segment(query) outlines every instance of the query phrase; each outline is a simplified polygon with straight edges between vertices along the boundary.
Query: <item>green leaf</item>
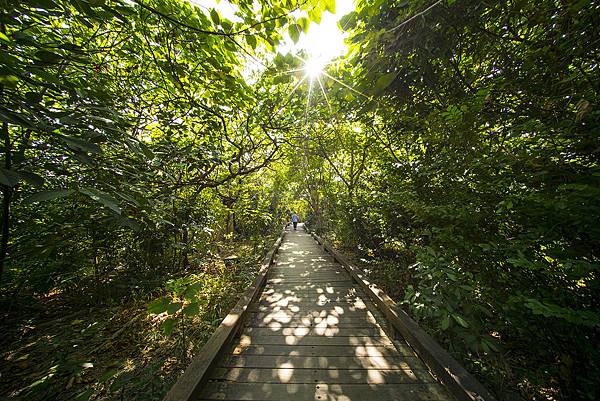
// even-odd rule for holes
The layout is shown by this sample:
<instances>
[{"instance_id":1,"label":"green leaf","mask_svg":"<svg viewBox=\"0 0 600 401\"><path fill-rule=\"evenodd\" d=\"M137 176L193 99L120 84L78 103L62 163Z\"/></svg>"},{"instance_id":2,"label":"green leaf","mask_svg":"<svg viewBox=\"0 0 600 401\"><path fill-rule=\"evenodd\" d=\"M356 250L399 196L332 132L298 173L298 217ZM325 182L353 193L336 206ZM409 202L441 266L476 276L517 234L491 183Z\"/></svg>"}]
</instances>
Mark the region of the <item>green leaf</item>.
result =
<instances>
[{"instance_id":1,"label":"green leaf","mask_svg":"<svg viewBox=\"0 0 600 401\"><path fill-rule=\"evenodd\" d=\"M194 283L186 288L183 295L187 299L191 299L195 297L197 293L201 290L203 284L199 283Z\"/></svg>"},{"instance_id":2,"label":"green leaf","mask_svg":"<svg viewBox=\"0 0 600 401\"><path fill-rule=\"evenodd\" d=\"M294 43L297 43L299 39L302 28L300 25L296 24L291 24L288 30L288 32L289 34Z\"/></svg>"},{"instance_id":3,"label":"green leaf","mask_svg":"<svg viewBox=\"0 0 600 401\"><path fill-rule=\"evenodd\" d=\"M182 308L182 304L178 302L174 303L170 303L167 307L167 313L170 315L172 315L176 313Z\"/></svg>"},{"instance_id":4,"label":"green leaf","mask_svg":"<svg viewBox=\"0 0 600 401\"><path fill-rule=\"evenodd\" d=\"M0 84L9 87L14 88L17 84L19 82L19 78L17 76L11 75L0 75Z\"/></svg>"},{"instance_id":5,"label":"green leaf","mask_svg":"<svg viewBox=\"0 0 600 401\"><path fill-rule=\"evenodd\" d=\"M320 24L322 17L322 11L320 8L316 7L315 6L312 10L308 11L308 16L310 20L315 22L316 24Z\"/></svg>"},{"instance_id":6,"label":"green leaf","mask_svg":"<svg viewBox=\"0 0 600 401\"><path fill-rule=\"evenodd\" d=\"M355 28L357 24L357 17L358 15L356 11L354 11L344 16L339 20L338 25L342 31L347 31L351 30Z\"/></svg>"},{"instance_id":7,"label":"green leaf","mask_svg":"<svg viewBox=\"0 0 600 401\"><path fill-rule=\"evenodd\" d=\"M188 304L183 310L183 313L188 316L194 316L198 314L200 309L198 303L190 303L192 304Z\"/></svg>"},{"instance_id":8,"label":"green leaf","mask_svg":"<svg viewBox=\"0 0 600 401\"><path fill-rule=\"evenodd\" d=\"M118 214L121 214L121 210L116 199L105 193L94 188L80 188L79 192L88 196L97 202L102 204L112 210Z\"/></svg>"},{"instance_id":9,"label":"green leaf","mask_svg":"<svg viewBox=\"0 0 600 401\"><path fill-rule=\"evenodd\" d=\"M104 383L111 379L113 377L118 373L118 370L113 370L110 370L101 375L99 379L98 380L99 383Z\"/></svg>"},{"instance_id":10,"label":"green leaf","mask_svg":"<svg viewBox=\"0 0 600 401\"><path fill-rule=\"evenodd\" d=\"M73 401L88 401L93 394L93 390L91 389L89 389L79 394L75 397L74 396Z\"/></svg>"},{"instance_id":11,"label":"green leaf","mask_svg":"<svg viewBox=\"0 0 600 401\"><path fill-rule=\"evenodd\" d=\"M331 12L329 13L335 14L336 12L336 4L335 0L324 0L325 10Z\"/></svg>"},{"instance_id":12,"label":"green leaf","mask_svg":"<svg viewBox=\"0 0 600 401\"><path fill-rule=\"evenodd\" d=\"M116 391L120 389L125 387L135 376L134 372L132 371L127 371L129 372L124 372L117 376L110 386L110 390L112 391Z\"/></svg>"},{"instance_id":13,"label":"green leaf","mask_svg":"<svg viewBox=\"0 0 600 401\"><path fill-rule=\"evenodd\" d=\"M100 153L101 151L100 147L97 145L78 138L73 137L61 136L61 138L70 148L81 151L85 152L94 153Z\"/></svg>"},{"instance_id":14,"label":"green leaf","mask_svg":"<svg viewBox=\"0 0 600 401\"><path fill-rule=\"evenodd\" d=\"M166 319L161 325L161 330L165 333L163 334L170 335L172 332L174 327L175 321L174 319Z\"/></svg>"},{"instance_id":15,"label":"green leaf","mask_svg":"<svg viewBox=\"0 0 600 401\"><path fill-rule=\"evenodd\" d=\"M12 170L8 170L4 168L0 168L0 183L10 187L17 185L20 179L20 175L16 172Z\"/></svg>"},{"instance_id":16,"label":"green leaf","mask_svg":"<svg viewBox=\"0 0 600 401\"><path fill-rule=\"evenodd\" d=\"M375 84L375 92L377 93L381 92L385 89L393 82L397 75L397 73L395 72L392 72L385 74L378 78Z\"/></svg>"},{"instance_id":17,"label":"green leaf","mask_svg":"<svg viewBox=\"0 0 600 401\"><path fill-rule=\"evenodd\" d=\"M469 324L459 315L453 314L452 316L455 321L460 325L463 327L468 328L469 326Z\"/></svg>"},{"instance_id":18,"label":"green leaf","mask_svg":"<svg viewBox=\"0 0 600 401\"><path fill-rule=\"evenodd\" d=\"M41 93L31 92L26 92L25 97L26 101L31 105L36 105L40 103L43 97Z\"/></svg>"},{"instance_id":19,"label":"green leaf","mask_svg":"<svg viewBox=\"0 0 600 401\"><path fill-rule=\"evenodd\" d=\"M449 315L446 315L442 320L441 325L441 329L443 330L447 330L450 324L450 319Z\"/></svg>"},{"instance_id":20,"label":"green leaf","mask_svg":"<svg viewBox=\"0 0 600 401\"><path fill-rule=\"evenodd\" d=\"M210 15L211 19L215 25L219 25L221 22L219 13L214 9L214 8L210 10Z\"/></svg>"},{"instance_id":21,"label":"green leaf","mask_svg":"<svg viewBox=\"0 0 600 401\"><path fill-rule=\"evenodd\" d=\"M301 27L303 32L306 33L308 32L310 22L308 18L304 17L302 17L298 19L298 23Z\"/></svg>"},{"instance_id":22,"label":"green leaf","mask_svg":"<svg viewBox=\"0 0 600 401\"><path fill-rule=\"evenodd\" d=\"M246 38L245 39L248 45L249 45L254 49L256 49L257 45L257 41L254 35L248 35L244 37Z\"/></svg>"},{"instance_id":23,"label":"green leaf","mask_svg":"<svg viewBox=\"0 0 600 401\"><path fill-rule=\"evenodd\" d=\"M43 177L42 177L37 174L25 171L19 171L19 174L23 180L24 180L30 184L37 187L41 187L43 185L44 181Z\"/></svg>"},{"instance_id":24,"label":"green leaf","mask_svg":"<svg viewBox=\"0 0 600 401\"><path fill-rule=\"evenodd\" d=\"M162 297L160 298L155 300L149 304L147 308L147 312L154 314L158 314L162 313L166 311L169 304L169 302L166 298Z\"/></svg>"},{"instance_id":25,"label":"green leaf","mask_svg":"<svg viewBox=\"0 0 600 401\"><path fill-rule=\"evenodd\" d=\"M47 10L56 8L58 7L56 3L54 1L50 0L28 0L27 3L31 6L35 7L36 8L47 9Z\"/></svg>"},{"instance_id":26,"label":"green leaf","mask_svg":"<svg viewBox=\"0 0 600 401\"><path fill-rule=\"evenodd\" d=\"M67 196L74 192L74 190L68 189L60 189L54 190L42 191L31 195L25 198L23 201L26 204L30 204L32 203L46 201L54 199L66 197Z\"/></svg>"},{"instance_id":27,"label":"green leaf","mask_svg":"<svg viewBox=\"0 0 600 401\"><path fill-rule=\"evenodd\" d=\"M54 64L59 62L62 58L59 54L46 50L40 50L35 53L36 58L41 61L45 63Z\"/></svg>"},{"instance_id":28,"label":"green leaf","mask_svg":"<svg viewBox=\"0 0 600 401\"><path fill-rule=\"evenodd\" d=\"M0 120L18 125L20 125L29 129L37 130L39 128L35 124L28 119L27 116L21 113L14 113L7 110L2 110L0 113Z\"/></svg>"},{"instance_id":29,"label":"green leaf","mask_svg":"<svg viewBox=\"0 0 600 401\"><path fill-rule=\"evenodd\" d=\"M140 148L145 157L150 160L155 158L155 156L151 149L144 143L143 142L139 142Z\"/></svg>"}]
</instances>

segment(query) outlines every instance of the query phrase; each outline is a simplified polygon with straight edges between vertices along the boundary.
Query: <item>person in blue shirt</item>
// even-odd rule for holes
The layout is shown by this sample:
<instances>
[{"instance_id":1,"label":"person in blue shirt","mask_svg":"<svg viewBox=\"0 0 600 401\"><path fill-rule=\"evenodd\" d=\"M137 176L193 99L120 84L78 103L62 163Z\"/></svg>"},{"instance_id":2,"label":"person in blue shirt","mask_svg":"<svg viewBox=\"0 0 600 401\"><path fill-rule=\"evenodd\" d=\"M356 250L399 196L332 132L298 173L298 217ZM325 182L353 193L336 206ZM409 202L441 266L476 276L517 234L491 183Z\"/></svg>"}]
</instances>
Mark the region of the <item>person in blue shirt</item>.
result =
<instances>
[{"instance_id":1,"label":"person in blue shirt","mask_svg":"<svg viewBox=\"0 0 600 401\"><path fill-rule=\"evenodd\" d=\"M292 213L291 215L291 219L293 224L294 231L295 229L296 231L299 218L295 213Z\"/></svg>"}]
</instances>

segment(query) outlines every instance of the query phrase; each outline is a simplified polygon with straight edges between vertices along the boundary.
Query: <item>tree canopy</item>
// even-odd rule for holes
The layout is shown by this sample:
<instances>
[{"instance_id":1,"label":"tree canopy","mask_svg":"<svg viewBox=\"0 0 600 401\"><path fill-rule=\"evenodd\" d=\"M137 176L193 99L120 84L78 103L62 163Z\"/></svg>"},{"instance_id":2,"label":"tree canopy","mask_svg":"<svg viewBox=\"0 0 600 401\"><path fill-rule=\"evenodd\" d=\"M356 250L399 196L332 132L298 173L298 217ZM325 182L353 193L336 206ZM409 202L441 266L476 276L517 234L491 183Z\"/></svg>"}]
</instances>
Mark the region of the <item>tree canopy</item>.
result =
<instances>
[{"instance_id":1,"label":"tree canopy","mask_svg":"<svg viewBox=\"0 0 600 401\"><path fill-rule=\"evenodd\" d=\"M0 250L1 305L8 317L15 308L14 299L57 292L76 295L93 304L115 289L120 277L135 278L111 296L123 300L143 281L149 290L223 252L223 244L236 240L257 244L281 228L293 211L351 255L442 344L502 400L592 400L598 397L600 305L600 127L599 92L600 4L590 0L482 1L458 0L356 0L354 11L340 18L338 25L347 35L348 52L310 77L304 69L310 53L281 53L285 40L295 42L326 14L335 12L335 0L234 0L236 18L228 19L215 10L182 0L2 0L0 18L0 91L2 216Z\"/></svg>"}]
</instances>

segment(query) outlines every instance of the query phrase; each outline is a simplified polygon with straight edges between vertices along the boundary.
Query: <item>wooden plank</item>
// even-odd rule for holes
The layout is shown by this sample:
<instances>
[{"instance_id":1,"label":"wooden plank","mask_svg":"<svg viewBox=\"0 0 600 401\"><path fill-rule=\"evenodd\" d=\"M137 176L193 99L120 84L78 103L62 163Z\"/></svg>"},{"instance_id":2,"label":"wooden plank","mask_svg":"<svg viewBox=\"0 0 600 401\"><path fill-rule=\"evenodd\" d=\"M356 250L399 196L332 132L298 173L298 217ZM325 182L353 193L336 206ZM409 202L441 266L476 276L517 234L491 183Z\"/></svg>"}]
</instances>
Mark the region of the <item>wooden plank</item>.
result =
<instances>
[{"instance_id":1,"label":"wooden plank","mask_svg":"<svg viewBox=\"0 0 600 401\"><path fill-rule=\"evenodd\" d=\"M327 275L334 275L332 276L341 275L348 276L348 273L338 264L336 267L322 268L321 266L313 268L293 268L295 269L278 267L271 270L269 276L279 275L290 276L300 276Z\"/></svg>"},{"instance_id":2,"label":"wooden plank","mask_svg":"<svg viewBox=\"0 0 600 401\"><path fill-rule=\"evenodd\" d=\"M362 272L356 267L349 263L347 259L316 234L310 233L343 266L347 269L349 273L361 287L372 299L393 326L417 352L418 354L436 374L458 400L463 401L495 401L495 397L467 371L424 331L417 324L406 312L396 306L395 302L373 283L369 282Z\"/></svg>"},{"instance_id":3,"label":"wooden plank","mask_svg":"<svg viewBox=\"0 0 600 401\"><path fill-rule=\"evenodd\" d=\"M250 306L249 311L256 313L275 313L282 312L291 315L309 310L313 312L324 312L331 315L340 317L344 315L349 316L361 316L371 312L365 307L355 307L351 305L336 305L330 306L326 304L321 306L313 304L310 310L307 305L297 305L291 304L288 306L267 306L254 304Z\"/></svg>"},{"instance_id":4,"label":"wooden plank","mask_svg":"<svg viewBox=\"0 0 600 401\"><path fill-rule=\"evenodd\" d=\"M311 369L277 368L273 369L259 368L217 368L213 377L214 380L242 383L290 383L325 384L353 384L357 383L380 384L423 383L435 383L435 380L428 371L420 369L391 370L377 369Z\"/></svg>"},{"instance_id":5,"label":"wooden plank","mask_svg":"<svg viewBox=\"0 0 600 401\"><path fill-rule=\"evenodd\" d=\"M382 329L385 327L374 321L373 322L362 319L357 321L344 321L333 324L328 324L327 321L320 322L310 321L300 321L296 320L288 323L283 323L274 321L268 322L258 320L248 321L247 327L264 328L268 328L277 330L283 328L327 328L354 329L378 327Z\"/></svg>"},{"instance_id":6,"label":"wooden plank","mask_svg":"<svg viewBox=\"0 0 600 401\"><path fill-rule=\"evenodd\" d=\"M356 288L354 283L352 281L334 282L329 284L325 283L310 283L305 281L301 283L271 283L265 287L268 289L273 288L280 289L284 288L289 289L293 289L302 290L300 289L312 290L332 288Z\"/></svg>"},{"instance_id":7,"label":"wooden plank","mask_svg":"<svg viewBox=\"0 0 600 401\"><path fill-rule=\"evenodd\" d=\"M262 294L266 296L275 294L282 295L310 296L331 295L341 296L348 295L354 295L369 299L362 291L361 289L354 287L338 287L316 288L287 288L283 286L281 288L275 288L271 287L264 290Z\"/></svg>"},{"instance_id":8,"label":"wooden plank","mask_svg":"<svg viewBox=\"0 0 600 401\"><path fill-rule=\"evenodd\" d=\"M280 301L270 302L263 300L251 306L254 310L267 311L272 310L270 311L286 310L286 308L293 308L294 313L295 312L311 310L334 310L341 314L350 310L367 310L369 305L373 304L370 302L366 303L361 300L350 302L339 301L335 302L319 301L308 302Z\"/></svg>"},{"instance_id":9,"label":"wooden plank","mask_svg":"<svg viewBox=\"0 0 600 401\"><path fill-rule=\"evenodd\" d=\"M315 279L311 278L298 278L289 280L285 278L269 278L267 282L269 285L278 284L292 284L300 285L298 284L307 285L318 285L322 286L331 283L348 283L350 286L353 280L348 276L337 278L326 278L322 279L316 278Z\"/></svg>"},{"instance_id":10,"label":"wooden plank","mask_svg":"<svg viewBox=\"0 0 600 401\"><path fill-rule=\"evenodd\" d=\"M260 298L260 302L279 302L281 301L307 303L314 302L350 302L363 301L372 302L365 296L361 298L361 297L354 293L348 293L339 295L333 294L292 294L276 293L262 294Z\"/></svg>"},{"instance_id":11,"label":"wooden plank","mask_svg":"<svg viewBox=\"0 0 600 401\"><path fill-rule=\"evenodd\" d=\"M443 387L436 383L413 383L378 385L362 384L324 384L320 383L310 384L301 383L297 384L291 383L250 383L212 382L207 385L205 394L200 400L228 400L247 401L251 400L272 401L290 400L299 401L366 401L370 400L385 401L441 401L450 399Z\"/></svg>"},{"instance_id":12,"label":"wooden plank","mask_svg":"<svg viewBox=\"0 0 600 401\"><path fill-rule=\"evenodd\" d=\"M318 369L384 369L389 370L426 369L422 361L416 357L404 356L370 356L366 357L350 356L280 356L258 355L233 355L224 359L218 366L224 368L233 368L237 367L252 368L280 368L284 367L291 368Z\"/></svg>"},{"instance_id":13,"label":"wooden plank","mask_svg":"<svg viewBox=\"0 0 600 401\"><path fill-rule=\"evenodd\" d=\"M263 336L273 335L280 336L305 336L309 335L329 337L334 336L340 337L359 336L385 336L386 334L381 328L371 325L372 326L359 328L351 327L340 328L334 326L314 327L298 327L292 328L284 327L280 328L252 327L246 327L243 332L245 334Z\"/></svg>"},{"instance_id":14,"label":"wooden plank","mask_svg":"<svg viewBox=\"0 0 600 401\"><path fill-rule=\"evenodd\" d=\"M374 304L367 298L363 299L356 297L352 299L331 300L329 299L315 299L311 300L306 298L302 300L296 300L291 297L285 297L287 298L273 300L261 299L258 301L258 305L272 307L272 308L279 307L284 307L294 305L307 309L314 306L319 307L327 306L328 307L332 307L336 306L345 307L351 306L357 308L365 308Z\"/></svg>"},{"instance_id":15,"label":"wooden plank","mask_svg":"<svg viewBox=\"0 0 600 401\"><path fill-rule=\"evenodd\" d=\"M305 263L300 264L297 262L283 262L279 261L273 266L274 270L279 271L300 271L298 270L307 271L323 271L340 270L340 265L333 260L329 262L319 262L321 263L306 266Z\"/></svg>"},{"instance_id":16,"label":"wooden plank","mask_svg":"<svg viewBox=\"0 0 600 401\"><path fill-rule=\"evenodd\" d=\"M282 323L297 321L303 321L306 319L313 319L320 318L321 320L326 319L333 324L335 322L364 321L377 321L377 318L380 317L380 313L367 310L355 311L343 311L343 313L325 308L321 308L321 310L315 310L303 312L281 311L272 311L268 312L254 311L253 319L258 319L264 322L269 322L276 321Z\"/></svg>"},{"instance_id":17,"label":"wooden plank","mask_svg":"<svg viewBox=\"0 0 600 401\"><path fill-rule=\"evenodd\" d=\"M283 356L367 356L371 355L394 356L415 356L414 351L407 345L395 343L395 346L388 345L386 346L381 345L371 346L349 346L345 345L341 346L322 345L318 346L292 345L246 345L248 346L236 345L231 351L231 355L260 355Z\"/></svg>"},{"instance_id":18,"label":"wooden plank","mask_svg":"<svg viewBox=\"0 0 600 401\"><path fill-rule=\"evenodd\" d=\"M224 319L207 342L194 358L191 363L163 399L163 401L180 401L193 399L199 395L202 385L207 381L210 370L220 355L222 349L236 334L240 325L249 312L247 307L258 298L265 283L268 270L285 234L285 229L265 257L258 274L252 286L247 289L234 307Z\"/></svg>"},{"instance_id":19,"label":"wooden plank","mask_svg":"<svg viewBox=\"0 0 600 401\"><path fill-rule=\"evenodd\" d=\"M282 279L290 281L313 280L325 280L329 279L333 280L346 279L351 279L350 275L346 272L338 272L338 273L330 271L326 272L321 272L315 273L303 271L296 271L292 272L280 272L269 274L268 277L269 280Z\"/></svg>"},{"instance_id":20,"label":"wooden plank","mask_svg":"<svg viewBox=\"0 0 600 401\"><path fill-rule=\"evenodd\" d=\"M302 315L294 315L279 313L260 313L255 313L248 321L248 325L255 326L262 326L267 325L270 327L280 327L284 326L289 327L300 326L323 325L343 327L345 325L353 327L368 326L372 324L378 324L378 320L371 313L366 316L354 317L347 316L337 317L332 315L318 316L314 316L310 313L306 313Z\"/></svg>"},{"instance_id":21,"label":"wooden plank","mask_svg":"<svg viewBox=\"0 0 600 401\"><path fill-rule=\"evenodd\" d=\"M340 319L351 318L357 320L361 318L367 319L370 317L377 317L382 315L378 310L371 311L371 310L350 311L333 308L329 308L325 306L323 307L316 307L312 310L308 311L301 311L295 312L282 310L274 311L254 311L257 318L263 318L267 317L272 318L283 318L287 319L294 318L314 317L327 318L331 317L330 319L336 318L339 322Z\"/></svg>"},{"instance_id":22,"label":"wooden plank","mask_svg":"<svg viewBox=\"0 0 600 401\"><path fill-rule=\"evenodd\" d=\"M242 334L240 337L239 344L244 345L333 345L359 346L370 345L392 345L392 341L386 336L362 336L340 337L311 336L311 335L304 336L282 335L277 336L272 334L268 336L264 335Z\"/></svg>"}]
</instances>

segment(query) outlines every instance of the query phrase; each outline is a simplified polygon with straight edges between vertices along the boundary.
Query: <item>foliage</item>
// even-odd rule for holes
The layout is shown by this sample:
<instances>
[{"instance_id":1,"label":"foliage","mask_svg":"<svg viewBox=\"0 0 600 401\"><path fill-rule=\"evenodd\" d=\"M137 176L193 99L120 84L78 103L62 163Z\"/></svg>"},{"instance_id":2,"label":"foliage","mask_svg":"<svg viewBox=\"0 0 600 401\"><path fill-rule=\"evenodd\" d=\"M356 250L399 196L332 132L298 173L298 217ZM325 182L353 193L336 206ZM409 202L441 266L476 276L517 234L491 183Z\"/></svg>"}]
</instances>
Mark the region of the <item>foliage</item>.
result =
<instances>
[{"instance_id":1,"label":"foliage","mask_svg":"<svg viewBox=\"0 0 600 401\"><path fill-rule=\"evenodd\" d=\"M405 287L398 301L502 399L596 399L600 365L597 340L600 243L598 196L600 189L598 87L598 6L595 2L515 1L491 2L383 2L379 0L360 0L354 12L342 18L339 25L349 32L349 55L338 74L362 94L329 96L334 125L324 104L311 142L307 146L306 166L310 168L308 195L317 215L315 226L374 266L389 263L399 272L391 275L389 266L373 273L375 277L386 277Z\"/></svg>"},{"instance_id":2,"label":"foliage","mask_svg":"<svg viewBox=\"0 0 600 401\"><path fill-rule=\"evenodd\" d=\"M218 319L215 305L229 290L232 281L246 280L226 270L203 276L197 267L213 257L225 255L232 240L248 241L257 253L262 240L281 226L291 209L306 216L310 224L362 258L413 316L502 400L525 399L589 400L597 398L600 354L597 339L599 322L600 206L598 63L600 6L595 1L403 1L361 0L338 24L348 35L349 54L327 67L327 74L306 80L301 69L307 54L273 54L285 36L296 42L323 13L335 10L334 1L234 1L236 21L180 0L97 1L29 0L0 3L0 114L2 138L0 178L3 203L0 261L3 305L35 308L47 294L61 294L83 304L124 302L135 295L153 293L150 310L171 338L183 338L181 331L194 318ZM29 302L14 301L25 293Z\"/></svg>"}]
</instances>

